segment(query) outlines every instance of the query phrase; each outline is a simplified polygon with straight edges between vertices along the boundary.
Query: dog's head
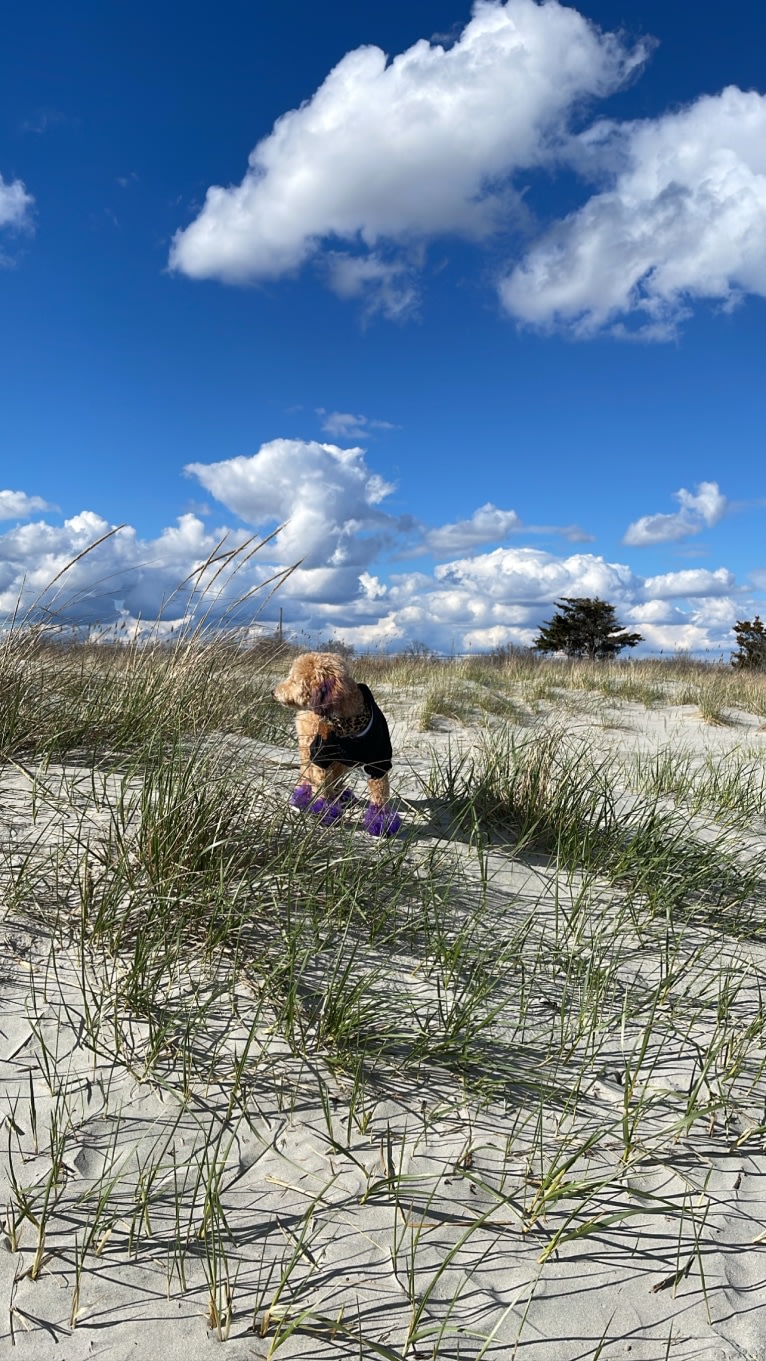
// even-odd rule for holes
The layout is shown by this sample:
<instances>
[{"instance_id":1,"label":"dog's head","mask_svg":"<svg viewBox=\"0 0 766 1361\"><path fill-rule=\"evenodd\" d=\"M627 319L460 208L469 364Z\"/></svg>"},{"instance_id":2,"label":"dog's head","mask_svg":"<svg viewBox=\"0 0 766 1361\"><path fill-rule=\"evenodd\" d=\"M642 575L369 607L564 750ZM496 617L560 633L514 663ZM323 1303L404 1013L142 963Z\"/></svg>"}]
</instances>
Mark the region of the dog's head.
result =
<instances>
[{"instance_id":1,"label":"dog's head","mask_svg":"<svg viewBox=\"0 0 766 1361\"><path fill-rule=\"evenodd\" d=\"M328 717L334 713L341 713L354 706L359 694L356 684L351 677L342 658L336 654L311 652L299 655L295 660L286 679L275 687L272 693L274 699L285 706L300 710L309 710L321 717Z\"/></svg>"}]
</instances>

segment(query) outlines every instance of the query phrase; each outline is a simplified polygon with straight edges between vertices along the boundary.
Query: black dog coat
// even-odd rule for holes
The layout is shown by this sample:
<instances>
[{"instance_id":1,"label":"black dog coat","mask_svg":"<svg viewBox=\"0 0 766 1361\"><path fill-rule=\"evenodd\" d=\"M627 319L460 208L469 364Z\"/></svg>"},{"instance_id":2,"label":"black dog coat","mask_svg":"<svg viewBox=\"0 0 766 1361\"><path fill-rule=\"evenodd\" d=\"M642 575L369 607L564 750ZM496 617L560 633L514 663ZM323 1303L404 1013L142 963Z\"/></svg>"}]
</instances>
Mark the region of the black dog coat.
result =
<instances>
[{"instance_id":1,"label":"black dog coat","mask_svg":"<svg viewBox=\"0 0 766 1361\"><path fill-rule=\"evenodd\" d=\"M332 732L326 737L316 734L310 745L310 760L321 769L328 769L334 762L348 767L361 765L369 778L380 778L392 769L392 748L386 718L378 707L370 690L364 683L359 683L359 689L362 694L369 717L368 723L360 733L346 736Z\"/></svg>"}]
</instances>

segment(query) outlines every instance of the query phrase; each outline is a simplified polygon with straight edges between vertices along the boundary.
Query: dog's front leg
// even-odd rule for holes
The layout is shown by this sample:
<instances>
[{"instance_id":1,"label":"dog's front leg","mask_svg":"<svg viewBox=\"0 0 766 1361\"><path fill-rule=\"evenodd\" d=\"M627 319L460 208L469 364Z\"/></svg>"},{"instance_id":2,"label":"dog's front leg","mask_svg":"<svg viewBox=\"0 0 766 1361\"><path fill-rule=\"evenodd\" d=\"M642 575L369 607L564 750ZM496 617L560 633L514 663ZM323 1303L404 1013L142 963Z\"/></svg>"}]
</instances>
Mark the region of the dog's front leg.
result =
<instances>
[{"instance_id":1,"label":"dog's front leg","mask_svg":"<svg viewBox=\"0 0 766 1361\"><path fill-rule=\"evenodd\" d=\"M395 810L388 805L389 793L389 780L387 774L376 777L372 776L368 780L369 803L365 812L363 823L366 831L373 836L394 836L401 828L401 818Z\"/></svg>"},{"instance_id":2,"label":"dog's front leg","mask_svg":"<svg viewBox=\"0 0 766 1361\"><path fill-rule=\"evenodd\" d=\"M379 777L370 777L368 780L368 790L370 803L379 807L385 806L389 798L389 779L387 775L383 775Z\"/></svg>"},{"instance_id":3,"label":"dog's front leg","mask_svg":"<svg viewBox=\"0 0 766 1361\"><path fill-rule=\"evenodd\" d=\"M293 793L291 801L293 805L307 810L326 826L332 826L342 817L352 797L349 791L343 790L344 767L336 763L326 768L321 768L310 762L306 769L307 783L300 784Z\"/></svg>"},{"instance_id":4,"label":"dog's front leg","mask_svg":"<svg viewBox=\"0 0 766 1361\"><path fill-rule=\"evenodd\" d=\"M325 773L318 767L314 765L311 759L310 750L311 741L314 735L314 730L306 731L300 723L298 723L298 739L300 770L299 784L309 786L313 794L320 794L323 790Z\"/></svg>"},{"instance_id":5,"label":"dog's front leg","mask_svg":"<svg viewBox=\"0 0 766 1361\"><path fill-rule=\"evenodd\" d=\"M346 809L346 803L342 797L345 768L336 763L324 768L317 765L311 760L311 743L317 732L317 721L314 715L298 715L297 722L300 768L299 782L290 798L291 806L301 811L308 811L319 818L324 825L331 825L338 821Z\"/></svg>"}]
</instances>

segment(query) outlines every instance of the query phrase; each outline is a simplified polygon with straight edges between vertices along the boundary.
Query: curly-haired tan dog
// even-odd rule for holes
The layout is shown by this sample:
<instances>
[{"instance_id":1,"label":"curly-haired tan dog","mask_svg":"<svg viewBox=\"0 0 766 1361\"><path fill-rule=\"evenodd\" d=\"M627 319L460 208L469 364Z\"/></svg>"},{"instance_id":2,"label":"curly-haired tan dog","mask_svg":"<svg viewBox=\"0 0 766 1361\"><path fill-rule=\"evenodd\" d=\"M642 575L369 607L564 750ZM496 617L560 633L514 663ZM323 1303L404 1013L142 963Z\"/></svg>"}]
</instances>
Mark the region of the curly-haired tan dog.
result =
<instances>
[{"instance_id":1,"label":"curly-haired tan dog","mask_svg":"<svg viewBox=\"0 0 766 1361\"><path fill-rule=\"evenodd\" d=\"M372 836L395 835L401 824L400 816L388 805L392 748L387 724L368 687L353 680L342 657L334 653L309 652L299 655L294 661L288 677L274 688L273 696L279 703L295 709L301 768L299 782L291 796L291 807L316 814L326 826L336 822L355 799L351 791L343 787L348 768L362 766L368 777L369 802L364 817L364 827Z\"/></svg>"}]
</instances>

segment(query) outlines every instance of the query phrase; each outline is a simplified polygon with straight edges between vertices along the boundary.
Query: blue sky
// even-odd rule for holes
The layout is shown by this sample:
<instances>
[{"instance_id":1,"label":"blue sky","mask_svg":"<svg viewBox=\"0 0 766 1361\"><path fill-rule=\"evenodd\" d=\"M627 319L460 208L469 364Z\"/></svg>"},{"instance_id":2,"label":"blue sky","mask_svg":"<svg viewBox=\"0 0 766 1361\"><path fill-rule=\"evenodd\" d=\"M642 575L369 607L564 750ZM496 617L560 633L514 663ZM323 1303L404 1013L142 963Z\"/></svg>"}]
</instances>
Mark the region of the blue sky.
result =
<instances>
[{"instance_id":1,"label":"blue sky","mask_svg":"<svg viewBox=\"0 0 766 1361\"><path fill-rule=\"evenodd\" d=\"M766 320L766 10L748 0L727 6L591 0L577 8L531 0L419 0L273 6L81 1L69 6L31 2L7 16L0 98L0 293L3 299L0 500L0 612L31 602L65 564L114 525L125 525L57 582L57 605L83 621L175 620L195 605L178 586L228 532L227 546L286 525L232 580L216 579L221 604L302 560L263 613L310 638L338 636L358 646L403 646L416 639L448 652L530 642L560 595L601 595L657 651L729 652L733 621L766 610L763 358Z\"/></svg>"}]
</instances>

